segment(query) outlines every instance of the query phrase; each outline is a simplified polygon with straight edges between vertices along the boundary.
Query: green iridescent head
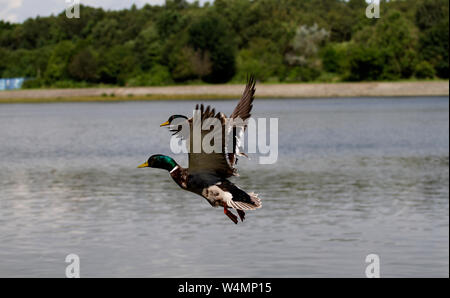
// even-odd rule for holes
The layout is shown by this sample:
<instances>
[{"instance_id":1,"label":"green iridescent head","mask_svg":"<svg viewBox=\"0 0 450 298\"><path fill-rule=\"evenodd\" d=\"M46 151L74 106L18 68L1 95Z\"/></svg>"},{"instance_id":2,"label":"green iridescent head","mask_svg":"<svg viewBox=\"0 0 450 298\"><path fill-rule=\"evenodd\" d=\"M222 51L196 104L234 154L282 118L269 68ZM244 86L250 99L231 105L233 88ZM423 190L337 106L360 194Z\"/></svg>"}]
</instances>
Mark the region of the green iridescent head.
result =
<instances>
[{"instance_id":1,"label":"green iridescent head","mask_svg":"<svg viewBox=\"0 0 450 298\"><path fill-rule=\"evenodd\" d=\"M177 165L177 164L171 157L159 154L155 155L152 155L148 160L148 161L137 167L140 168L146 168L144 167L156 168L165 169L169 171L173 170Z\"/></svg>"}]
</instances>

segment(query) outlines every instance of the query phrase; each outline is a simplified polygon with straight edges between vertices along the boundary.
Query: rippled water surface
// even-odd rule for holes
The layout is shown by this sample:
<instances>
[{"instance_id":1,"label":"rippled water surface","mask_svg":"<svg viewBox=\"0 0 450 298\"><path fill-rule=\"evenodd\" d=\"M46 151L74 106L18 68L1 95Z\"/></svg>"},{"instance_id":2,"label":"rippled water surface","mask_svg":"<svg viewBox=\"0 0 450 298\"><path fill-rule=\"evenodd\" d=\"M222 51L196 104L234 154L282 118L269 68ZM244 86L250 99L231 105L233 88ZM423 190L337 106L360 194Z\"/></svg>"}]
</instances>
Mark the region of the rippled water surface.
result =
<instances>
[{"instance_id":1,"label":"rippled water surface","mask_svg":"<svg viewBox=\"0 0 450 298\"><path fill-rule=\"evenodd\" d=\"M120 276L135 277L365 277L365 256L373 252L381 257L381 275L385 277L449 277L449 101L448 97L411 98L284 100L258 100L253 107L255 117L279 117L279 159L275 165L259 165L257 156L239 162L240 177L234 179L243 189L259 193L263 200L263 209L248 213L246 222L235 225L218 209L213 209L202 197L180 190L163 170L135 168L153 153L169 154L186 167L187 157L169 152L169 132L158 125L172 114L191 114L196 101L104 103L77 103L0 105L0 276L65 277L65 256L73 252L81 257L81 277ZM214 106L228 115L234 107L235 101L212 101Z\"/></svg>"}]
</instances>

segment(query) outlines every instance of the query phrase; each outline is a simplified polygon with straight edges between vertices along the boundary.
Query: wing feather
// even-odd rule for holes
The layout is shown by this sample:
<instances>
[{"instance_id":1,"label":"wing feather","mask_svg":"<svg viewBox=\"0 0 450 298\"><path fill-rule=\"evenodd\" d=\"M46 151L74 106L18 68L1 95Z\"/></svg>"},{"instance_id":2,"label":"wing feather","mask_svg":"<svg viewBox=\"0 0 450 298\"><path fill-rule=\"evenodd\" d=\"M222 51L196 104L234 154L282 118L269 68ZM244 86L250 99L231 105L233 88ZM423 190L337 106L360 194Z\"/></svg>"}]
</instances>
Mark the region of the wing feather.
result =
<instances>
[{"instance_id":1,"label":"wing feather","mask_svg":"<svg viewBox=\"0 0 450 298\"><path fill-rule=\"evenodd\" d=\"M246 127L246 120L250 117L254 98L256 81L252 74L248 79L245 89L241 98L230 117L232 119L240 118L244 122L244 126L237 127L235 126L230 126L231 130L226 132L227 117L222 113L215 113L215 109L208 106L206 108L202 105L197 105L195 109L200 111L202 125L205 121L206 126L209 126L208 119L217 119L221 122L220 131L212 132L216 137L219 133L222 141L220 150L212 153L205 153L202 147L200 153L194 153L193 136L193 131L194 127L193 118L189 118L190 131L188 140L189 148L189 168L191 172L210 172L226 178L230 177L238 174L235 167L237 160L237 156L241 155L245 156L239 149L239 138L243 136L243 133ZM201 144L205 136L211 132L200 128L201 132ZM229 152L225 141L229 139L234 143L230 145L233 151ZM197 126L195 129L199 129Z\"/></svg>"},{"instance_id":2,"label":"wing feather","mask_svg":"<svg viewBox=\"0 0 450 298\"><path fill-rule=\"evenodd\" d=\"M213 123L212 119L220 120L220 126L214 126L209 130L205 130L195 126L197 125L193 119L190 124L191 129L189 141L189 171L192 173L209 173L217 175L220 177L228 178L236 174L236 170L228 160L226 155L225 130L226 116L222 113L215 114L215 110L208 106L207 105L206 110L202 104L199 109L198 104L195 110L199 110L201 115L201 123L207 126L211 123ZM209 153L205 152L203 146L200 146L200 152L196 153L194 150L193 137L194 136L193 129L200 129L200 145L203 143L203 139L209 134L217 136L221 139L221 144L214 144L215 152Z\"/></svg>"},{"instance_id":3,"label":"wing feather","mask_svg":"<svg viewBox=\"0 0 450 298\"><path fill-rule=\"evenodd\" d=\"M247 81L246 87L242 96L236 107L230 117L230 118L234 119L235 118L240 118L245 121L246 120L251 116L251 110L252 110L255 91L255 86L256 82L254 77L252 74Z\"/></svg>"}]
</instances>

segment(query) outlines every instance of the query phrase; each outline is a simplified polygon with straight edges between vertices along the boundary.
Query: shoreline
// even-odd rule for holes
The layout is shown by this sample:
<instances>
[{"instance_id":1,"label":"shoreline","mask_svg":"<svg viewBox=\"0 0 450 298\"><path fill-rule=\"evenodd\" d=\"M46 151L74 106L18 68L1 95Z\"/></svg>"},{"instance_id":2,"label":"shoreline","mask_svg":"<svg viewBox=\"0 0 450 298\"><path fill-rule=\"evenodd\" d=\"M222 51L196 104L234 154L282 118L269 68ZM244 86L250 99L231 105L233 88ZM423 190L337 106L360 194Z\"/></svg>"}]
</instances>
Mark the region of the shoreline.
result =
<instances>
[{"instance_id":1,"label":"shoreline","mask_svg":"<svg viewBox=\"0 0 450 298\"><path fill-rule=\"evenodd\" d=\"M244 84L234 85L198 85L151 87L121 87L99 88L59 89L33 89L0 91L0 103L28 103L61 102L101 102L134 101L165 100L226 99L239 98L244 90ZM256 84L256 98L330 98L353 97L396 97L419 96L449 96L449 81L418 81L414 82L369 82L347 83L306 83L284 84Z\"/></svg>"}]
</instances>

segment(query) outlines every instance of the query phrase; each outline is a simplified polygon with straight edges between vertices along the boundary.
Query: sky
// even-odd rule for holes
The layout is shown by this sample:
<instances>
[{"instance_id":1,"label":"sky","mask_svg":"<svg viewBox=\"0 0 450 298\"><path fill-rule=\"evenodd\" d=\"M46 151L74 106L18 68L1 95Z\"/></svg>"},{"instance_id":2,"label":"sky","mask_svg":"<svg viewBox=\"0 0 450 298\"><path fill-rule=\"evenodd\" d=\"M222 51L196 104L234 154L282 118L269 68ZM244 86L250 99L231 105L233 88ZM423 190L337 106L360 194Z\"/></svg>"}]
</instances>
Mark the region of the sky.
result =
<instances>
[{"instance_id":1,"label":"sky","mask_svg":"<svg viewBox=\"0 0 450 298\"><path fill-rule=\"evenodd\" d=\"M37 16L48 16L52 14L55 15L65 10L66 6L67 6L66 1L73 4L73 0L0 0L0 20L12 22L22 22L30 17L33 18ZM96 7L101 7L105 9L115 10L127 8L130 8L133 3L139 8L148 3L154 5L163 4L166 0L80 0L80 4ZM201 3L209 2L211 0L198 0ZM188 0L188 2L194 2L194 0Z\"/></svg>"}]
</instances>

